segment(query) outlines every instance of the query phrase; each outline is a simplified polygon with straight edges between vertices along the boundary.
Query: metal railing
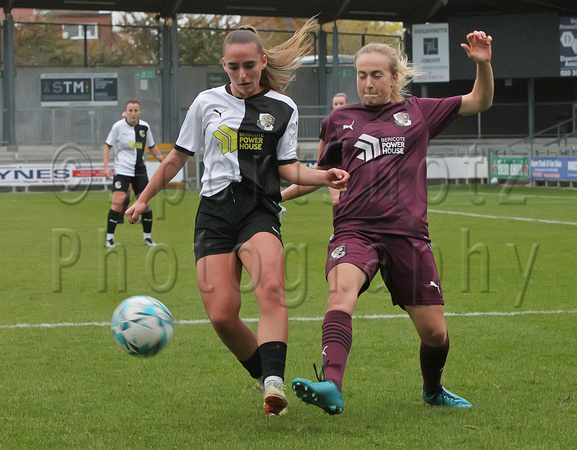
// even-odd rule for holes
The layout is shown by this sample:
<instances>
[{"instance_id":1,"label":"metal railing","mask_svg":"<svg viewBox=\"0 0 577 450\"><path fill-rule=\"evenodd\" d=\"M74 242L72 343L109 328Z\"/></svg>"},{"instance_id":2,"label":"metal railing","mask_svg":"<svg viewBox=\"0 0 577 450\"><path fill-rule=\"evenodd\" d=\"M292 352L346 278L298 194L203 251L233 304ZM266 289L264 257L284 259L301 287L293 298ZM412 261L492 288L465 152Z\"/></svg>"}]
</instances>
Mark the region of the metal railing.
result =
<instances>
[{"instance_id":1,"label":"metal railing","mask_svg":"<svg viewBox=\"0 0 577 450\"><path fill-rule=\"evenodd\" d=\"M60 145L67 142L75 142L85 145L98 145L103 144L112 124L120 118L123 109L119 107L53 108L48 107L17 111L16 116L17 129L16 134L18 144L26 146L37 145ZM572 117L543 128L532 137L528 135L525 119L527 106L523 104L496 104L484 114L460 118L439 136L439 138L467 140L490 139L517 140L505 145L514 152L516 148L531 146L535 139L539 139L552 151L555 146L560 152L567 151L566 146L573 145L566 139L577 136L577 114L573 113ZM299 142L317 142L322 120L330 113L330 108L323 106L304 106L299 108ZM551 104L536 104L536 120L542 123L552 119L549 114L540 118L540 110L551 111ZM180 124L184 118L187 109L183 107L180 111ZM555 109L567 111L567 104L558 104Z\"/></svg>"}]
</instances>

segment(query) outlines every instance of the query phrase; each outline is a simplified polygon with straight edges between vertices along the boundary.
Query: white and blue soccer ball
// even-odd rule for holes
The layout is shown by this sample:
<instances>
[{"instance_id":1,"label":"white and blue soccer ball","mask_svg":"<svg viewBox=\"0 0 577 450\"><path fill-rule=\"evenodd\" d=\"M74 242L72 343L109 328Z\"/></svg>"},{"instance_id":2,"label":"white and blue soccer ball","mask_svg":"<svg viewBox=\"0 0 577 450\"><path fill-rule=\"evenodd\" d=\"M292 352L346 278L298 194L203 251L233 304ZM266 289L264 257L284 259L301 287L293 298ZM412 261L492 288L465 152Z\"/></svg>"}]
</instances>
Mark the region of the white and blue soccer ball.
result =
<instances>
[{"instance_id":1,"label":"white and blue soccer ball","mask_svg":"<svg viewBox=\"0 0 577 450\"><path fill-rule=\"evenodd\" d=\"M493 185L498 185L499 183L499 179L497 177L493 177L490 179L490 183Z\"/></svg>"},{"instance_id":2,"label":"white and blue soccer ball","mask_svg":"<svg viewBox=\"0 0 577 450\"><path fill-rule=\"evenodd\" d=\"M137 295L128 298L119 304L112 315L111 328L114 339L120 348L131 355L144 357L153 356L163 349L170 341L174 332L174 322L171 314L167 307L155 298L143 295Z\"/></svg>"}]
</instances>

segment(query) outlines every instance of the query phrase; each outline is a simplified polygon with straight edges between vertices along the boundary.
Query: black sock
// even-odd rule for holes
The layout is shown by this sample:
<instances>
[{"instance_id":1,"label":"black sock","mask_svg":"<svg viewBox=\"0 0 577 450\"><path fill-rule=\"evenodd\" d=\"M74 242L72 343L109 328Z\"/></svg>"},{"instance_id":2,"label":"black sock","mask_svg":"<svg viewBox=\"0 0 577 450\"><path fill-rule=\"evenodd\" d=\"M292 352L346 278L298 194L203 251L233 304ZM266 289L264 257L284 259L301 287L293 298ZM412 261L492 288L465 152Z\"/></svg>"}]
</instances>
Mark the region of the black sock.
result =
<instances>
[{"instance_id":1,"label":"black sock","mask_svg":"<svg viewBox=\"0 0 577 450\"><path fill-rule=\"evenodd\" d=\"M143 232L146 233L151 233L153 217L152 211L147 211L149 212L145 212L141 215L142 221Z\"/></svg>"},{"instance_id":2,"label":"black sock","mask_svg":"<svg viewBox=\"0 0 577 450\"><path fill-rule=\"evenodd\" d=\"M107 233L110 234L114 234L116 226L118 221L121 216L121 213L110 209L108 214L107 227Z\"/></svg>"},{"instance_id":3,"label":"black sock","mask_svg":"<svg viewBox=\"0 0 577 450\"><path fill-rule=\"evenodd\" d=\"M277 376L284 379L287 349L287 344L279 341L265 342L259 347L262 363L263 378L265 379L269 376Z\"/></svg>"},{"instance_id":4,"label":"black sock","mask_svg":"<svg viewBox=\"0 0 577 450\"><path fill-rule=\"evenodd\" d=\"M429 395L442 392L441 391L442 386L441 379L449 350L450 345L448 333L445 343L440 347L431 347L421 342L420 353L420 360L423 379L423 389Z\"/></svg>"},{"instance_id":5,"label":"black sock","mask_svg":"<svg viewBox=\"0 0 577 450\"><path fill-rule=\"evenodd\" d=\"M248 372L252 378L258 378L262 377L262 363L260 357L260 352L258 348L257 348L253 355L245 361L239 361Z\"/></svg>"}]
</instances>

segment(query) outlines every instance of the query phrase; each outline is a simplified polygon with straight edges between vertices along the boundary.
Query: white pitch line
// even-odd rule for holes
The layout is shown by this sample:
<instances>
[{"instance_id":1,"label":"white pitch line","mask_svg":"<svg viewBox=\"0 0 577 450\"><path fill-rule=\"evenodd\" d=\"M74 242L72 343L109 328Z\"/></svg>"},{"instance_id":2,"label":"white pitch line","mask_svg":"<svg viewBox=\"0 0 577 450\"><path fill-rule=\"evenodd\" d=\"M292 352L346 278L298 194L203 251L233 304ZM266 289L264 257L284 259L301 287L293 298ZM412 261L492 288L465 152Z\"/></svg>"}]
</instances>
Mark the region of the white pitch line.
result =
<instances>
[{"instance_id":1,"label":"white pitch line","mask_svg":"<svg viewBox=\"0 0 577 450\"><path fill-rule=\"evenodd\" d=\"M530 315L572 314L577 314L577 310L530 311L523 311L501 312L495 311L491 312L445 313L445 317L471 317L494 316L505 316L503 317ZM84 322L78 323L65 322L61 323L55 323L27 324L23 323L11 325L0 325L0 329L36 328L82 327L87 326L92 326L105 327L110 326L110 322ZM395 314L393 315L367 315L353 316L354 319L361 319L374 320L385 319L410 318L405 314ZM196 320L178 320L174 323L185 325L193 325L206 324L210 323L208 319L200 319ZM325 317L292 317L289 321L301 322L322 321ZM259 318L246 318L242 321L249 322L258 322Z\"/></svg>"},{"instance_id":2,"label":"white pitch line","mask_svg":"<svg viewBox=\"0 0 577 450\"><path fill-rule=\"evenodd\" d=\"M559 224L564 225L577 226L577 222L569 222L553 220L541 219L536 219L521 217L502 216L486 215L477 214L451 211L435 210L428 210L428 212L433 213L445 214L454 215L460 215L464 216L482 218L493 219L510 220L530 222L544 223L551 224Z\"/></svg>"}]
</instances>

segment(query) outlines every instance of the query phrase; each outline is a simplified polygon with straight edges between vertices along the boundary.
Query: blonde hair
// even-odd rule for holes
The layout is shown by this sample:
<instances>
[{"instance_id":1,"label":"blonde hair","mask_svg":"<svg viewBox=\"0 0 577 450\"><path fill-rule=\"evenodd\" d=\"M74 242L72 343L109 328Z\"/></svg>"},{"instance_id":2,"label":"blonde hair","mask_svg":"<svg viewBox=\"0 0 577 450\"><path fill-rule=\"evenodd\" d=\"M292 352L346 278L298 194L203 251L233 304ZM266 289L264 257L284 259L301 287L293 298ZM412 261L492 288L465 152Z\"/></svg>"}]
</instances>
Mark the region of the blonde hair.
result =
<instances>
[{"instance_id":1,"label":"blonde hair","mask_svg":"<svg viewBox=\"0 0 577 450\"><path fill-rule=\"evenodd\" d=\"M407 55L401 52L401 50L384 43L374 42L366 45L357 51L355 58L355 65L359 55L370 53L380 53L389 57L389 68L393 76L397 73L397 81L392 88L391 97L392 101L402 101L408 94L406 87L413 78L422 74L420 70L409 61Z\"/></svg>"},{"instance_id":2,"label":"blonde hair","mask_svg":"<svg viewBox=\"0 0 577 450\"><path fill-rule=\"evenodd\" d=\"M243 26L227 35L223 44L223 53L226 46L232 44L239 44L254 43L257 47L258 53L267 55L267 65L262 72L260 83L263 87L280 92L284 92L289 85L295 78L295 71L301 65L302 57L306 56L311 50L313 45L309 33L316 25L315 19L311 18L298 30L294 34L291 38L284 43L271 48L266 48L256 30L251 26Z\"/></svg>"}]
</instances>

